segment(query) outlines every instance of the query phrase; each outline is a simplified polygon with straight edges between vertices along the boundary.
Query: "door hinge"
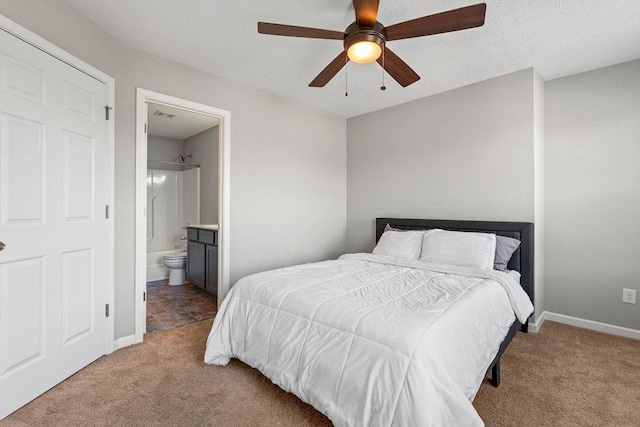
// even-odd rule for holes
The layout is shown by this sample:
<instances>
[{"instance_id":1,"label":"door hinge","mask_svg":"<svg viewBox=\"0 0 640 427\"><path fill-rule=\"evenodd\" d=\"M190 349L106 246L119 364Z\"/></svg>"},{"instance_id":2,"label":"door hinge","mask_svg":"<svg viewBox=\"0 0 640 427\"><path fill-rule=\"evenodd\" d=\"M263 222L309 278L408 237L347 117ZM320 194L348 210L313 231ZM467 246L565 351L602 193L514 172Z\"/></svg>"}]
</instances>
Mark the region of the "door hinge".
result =
<instances>
[{"instance_id":1,"label":"door hinge","mask_svg":"<svg viewBox=\"0 0 640 427\"><path fill-rule=\"evenodd\" d=\"M105 317L109 317L110 315L109 304L106 304L105 307Z\"/></svg>"},{"instance_id":2,"label":"door hinge","mask_svg":"<svg viewBox=\"0 0 640 427\"><path fill-rule=\"evenodd\" d=\"M144 126L144 132L146 135L147 131L147 123L145 123Z\"/></svg>"},{"instance_id":3,"label":"door hinge","mask_svg":"<svg viewBox=\"0 0 640 427\"><path fill-rule=\"evenodd\" d=\"M143 302L146 302L146 292L143 292Z\"/></svg>"},{"instance_id":4,"label":"door hinge","mask_svg":"<svg viewBox=\"0 0 640 427\"><path fill-rule=\"evenodd\" d=\"M110 214L109 209L109 205L106 205L105 213L105 217L108 219Z\"/></svg>"},{"instance_id":5,"label":"door hinge","mask_svg":"<svg viewBox=\"0 0 640 427\"><path fill-rule=\"evenodd\" d=\"M105 106L106 115L106 119L107 121L110 120L110 110L113 108L109 106Z\"/></svg>"}]
</instances>

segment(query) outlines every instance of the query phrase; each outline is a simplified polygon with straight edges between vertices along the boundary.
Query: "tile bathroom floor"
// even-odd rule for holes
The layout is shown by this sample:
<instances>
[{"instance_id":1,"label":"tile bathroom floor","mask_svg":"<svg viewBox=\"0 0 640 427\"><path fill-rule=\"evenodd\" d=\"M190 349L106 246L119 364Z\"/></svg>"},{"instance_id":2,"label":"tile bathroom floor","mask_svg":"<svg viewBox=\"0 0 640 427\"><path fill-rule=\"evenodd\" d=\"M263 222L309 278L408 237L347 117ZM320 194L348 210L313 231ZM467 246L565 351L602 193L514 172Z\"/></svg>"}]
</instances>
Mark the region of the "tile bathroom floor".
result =
<instances>
[{"instance_id":1,"label":"tile bathroom floor","mask_svg":"<svg viewBox=\"0 0 640 427\"><path fill-rule=\"evenodd\" d=\"M147 282L147 333L157 332L215 317L217 310L216 301L211 297L195 289L192 284L177 286L168 286L168 280Z\"/></svg>"}]
</instances>

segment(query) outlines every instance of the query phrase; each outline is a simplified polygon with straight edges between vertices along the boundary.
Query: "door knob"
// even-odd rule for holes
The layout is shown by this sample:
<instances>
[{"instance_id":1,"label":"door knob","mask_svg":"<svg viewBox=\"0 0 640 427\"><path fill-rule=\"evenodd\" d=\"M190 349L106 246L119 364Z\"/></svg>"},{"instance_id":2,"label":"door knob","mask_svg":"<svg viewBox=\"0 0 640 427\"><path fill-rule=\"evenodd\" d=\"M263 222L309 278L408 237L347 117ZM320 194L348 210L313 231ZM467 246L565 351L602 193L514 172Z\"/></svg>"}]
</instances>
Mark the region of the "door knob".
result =
<instances>
[{"instance_id":1,"label":"door knob","mask_svg":"<svg viewBox=\"0 0 640 427\"><path fill-rule=\"evenodd\" d=\"M4 242L1 242L0 240L0 251L4 250L5 246Z\"/></svg>"}]
</instances>

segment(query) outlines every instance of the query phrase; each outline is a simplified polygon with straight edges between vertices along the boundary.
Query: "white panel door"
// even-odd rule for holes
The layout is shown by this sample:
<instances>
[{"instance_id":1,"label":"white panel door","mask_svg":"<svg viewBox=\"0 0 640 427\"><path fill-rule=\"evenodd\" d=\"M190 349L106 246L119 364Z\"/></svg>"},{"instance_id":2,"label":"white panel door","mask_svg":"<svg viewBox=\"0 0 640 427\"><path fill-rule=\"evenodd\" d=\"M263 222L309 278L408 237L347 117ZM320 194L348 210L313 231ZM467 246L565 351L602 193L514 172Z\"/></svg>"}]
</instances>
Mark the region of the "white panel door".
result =
<instances>
[{"instance_id":1,"label":"white panel door","mask_svg":"<svg viewBox=\"0 0 640 427\"><path fill-rule=\"evenodd\" d=\"M105 216L106 192L106 155L105 84L62 62L0 29L0 239L6 246L0 253L0 418L4 417L106 353L106 266L107 226Z\"/></svg>"}]
</instances>

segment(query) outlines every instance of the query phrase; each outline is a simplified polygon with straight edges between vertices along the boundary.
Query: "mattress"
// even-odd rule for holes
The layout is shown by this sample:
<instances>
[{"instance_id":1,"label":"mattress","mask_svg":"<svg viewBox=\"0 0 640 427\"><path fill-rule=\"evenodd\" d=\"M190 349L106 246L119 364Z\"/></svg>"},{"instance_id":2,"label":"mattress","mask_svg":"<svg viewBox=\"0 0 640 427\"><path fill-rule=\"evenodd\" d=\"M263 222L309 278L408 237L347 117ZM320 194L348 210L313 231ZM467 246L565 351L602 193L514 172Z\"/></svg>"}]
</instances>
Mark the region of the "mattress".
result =
<instances>
[{"instance_id":1,"label":"mattress","mask_svg":"<svg viewBox=\"0 0 640 427\"><path fill-rule=\"evenodd\" d=\"M290 267L256 274L240 280L232 289L220 307L207 342L205 363L225 366L231 358L236 358L257 369L286 391L291 392L323 413L337 426L402 426L483 425L471 402L515 317L526 319L533 309L528 297L513 277L505 273L401 260L369 254L351 254L336 260Z\"/></svg>"}]
</instances>

